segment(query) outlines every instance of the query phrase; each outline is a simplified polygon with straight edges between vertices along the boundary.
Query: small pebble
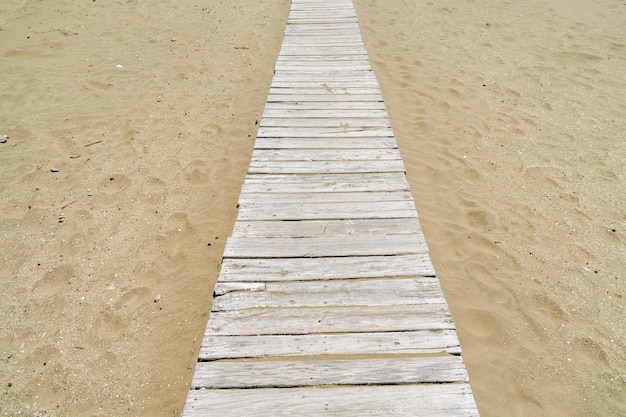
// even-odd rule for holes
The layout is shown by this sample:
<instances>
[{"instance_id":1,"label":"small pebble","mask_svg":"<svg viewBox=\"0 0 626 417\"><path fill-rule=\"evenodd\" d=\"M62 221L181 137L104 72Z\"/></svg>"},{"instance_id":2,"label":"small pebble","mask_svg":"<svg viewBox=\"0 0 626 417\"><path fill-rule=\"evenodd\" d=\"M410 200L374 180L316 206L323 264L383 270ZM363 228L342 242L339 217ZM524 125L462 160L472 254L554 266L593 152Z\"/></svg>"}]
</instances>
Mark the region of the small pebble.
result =
<instances>
[{"instance_id":1,"label":"small pebble","mask_svg":"<svg viewBox=\"0 0 626 417\"><path fill-rule=\"evenodd\" d=\"M49 170L54 173L59 172L59 169L53 167Z\"/></svg>"},{"instance_id":2,"label":"small pebble","mask_svg":"<svg viewBox=\"0 0 626 417\"><path fill-rule=\"evenodd\" d=\"M161 295L159 294L157 294L155 298L154 296L153 302L154 300L154 303L158 303L161 299Z\"/></svg>"},{"instance_id":3,"label":"small pebble","mask_svg":"<svg viewBox=\"0 0 626 417\"><path fill-rule=\"evenodd\" d=\"M0 143L6 143L9 137L10 136L8 136L4 134L0 135Z\"/></svg>"}]
</instances>

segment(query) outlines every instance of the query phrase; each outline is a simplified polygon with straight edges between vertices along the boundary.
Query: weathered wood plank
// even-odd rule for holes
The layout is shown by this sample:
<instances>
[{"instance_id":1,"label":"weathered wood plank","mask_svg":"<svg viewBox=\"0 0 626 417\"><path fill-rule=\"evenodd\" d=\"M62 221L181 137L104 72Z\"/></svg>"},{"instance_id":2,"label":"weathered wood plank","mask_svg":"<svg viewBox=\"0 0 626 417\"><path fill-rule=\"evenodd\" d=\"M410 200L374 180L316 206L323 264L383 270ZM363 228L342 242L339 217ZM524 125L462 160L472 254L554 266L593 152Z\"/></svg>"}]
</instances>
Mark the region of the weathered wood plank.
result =
<instances>
[{"instance_id":1,"label":"weathered wood plank","mask_svg":"<svg viewBox=\"0 0 626 417\"><path fill-rule=\"evenodd\" d=\"M204 361L227 359L273 357L288 356L292 357L305 356L336 355L407 354L434 354L438 353L461 354L461 348L455 331L449 330L442 331L424 331L402 332L325 334L297 335L225 336L204 336L199 353L199 360Z\"/></svg>"},{"instance_id":2,"label":"weathered wood plank","mask_svg":"<svg viewBox=\"0 0 626 417\"><path fill-rule=\"evenodd\" d=\"M351 101L338 101L334 102L330 101L324 102L294 102L292 101L287 103L283 102L266 103L266 109L273 110L356 110L354 111L363 110L380 110L384 109L384 103L376 101L359 102Z\"/></svg>"},{"instance_id":3,"label":"weathered wood plank","mask_svg":"<svg viewBox=\"0 0 626 417\"><path fill-rule=\"evenodd\" d=\"M257 137L262 138L350 138L373 137L394 137L391 127L359 127L354 127L283 127L259 127Z\"/></svg>"},{"instance_id":4,"label":"weathered wood plank","mask_svg":"<svg viewBox=\"0 0 626 417\"><path fill-rule=\"evenodd\" d=\"M438 282L437 278L421 278L393 279L387 278L382 280L371 279L365 280L347 280L269 283L264 286L252 286L247 281L238 286L233 283L217 284L215 292L218 296L214 300L212 311L229 311L259 308L291 308L340 306L344 307L353 306L374 306L411 305L439 303L445 300Z\"/></svg>"},{"instance_id":5,"label":"weathered wood plank","mask_svg":"<svg viewBox=\"0 0 626 417\"><path fill-rule=\"evenodd\" d=\"M372 138L366 137L364 138L257 138L254 149L265 149L269 150L286 149L380 149L397 149L397 144L393 138L378 138L374 137Z\"/></svg>"},{"instance_id":6,"label":"weathered wood plank","mask_svg":"<svg viewBox=\"0 0 626 417\"><path fill-rule=\"evenodd\" d=\"M462 359L455 356L438 357L354 359L318 360L271 360L198 362L191 385L191 389L210 388L265 388L337 385L368 385L377 384L392 385L426 383L443 383L466 382L467 376Z\"/></svg>"},{"instance_id":7,"label":"weathered wood plank","mask_svg":"<svg viewBox=\"0 0 626 417\"><path fill-rule=\"evenodd\" d=\"M375 219L412 218L417 218L413 200L403 201L349 202L310 203L306 205L298 202L288 203L256 203L240 206L237 221L266 220L292 220L296 221L309 220L322 220ZM304 245L311 242L303 241L293 243ZM386 249L384 254L392 254ZM277 242L272 240L271 245ZM369 253L375 255L377 253Z\"/></svg>"},{"instance_id":8,"label":"weathered wood plank","mask_svg":"<svg viewBox=\"0 0 626 417\"><path fill-rule=\"evenodd\" d=\"M306 95L302 94L298 95L282 94L273 94L269 95L267 101L268 103L277 102L321 102L338 101L357 102L361 101L382 102L382 95L378 94L347 94L343 95L337 94L308 94Z\"/></svg>"},{"instance_id":9,"label":"weathered wood plank","mask_svg":"<svg viewBox=\"0 0 626 417\"><path fill-rule=\"evenodd\" d=\"M393 138L369 138L364 138L258 138L255 143L255 149L277 150L278 149L397 149L397 144Z\"/></svg>"},{"instance_id":10,"label":"weathered wood plank","mask_svg":"<svg viewBox=\"0 0 626 417\"><path fill-rule=\"evenodd\" d=\"M314 109L301 109L297 110L283 109L274 109L270 108L263 111L263 119L270 119L274 118L283 120L288 118L303 119L311 118L316 119L334 117L342 119L346 118L350 119L355 118L389 119L387 112L381 109L364 110L362 109L340 110ZM331 88L333 87L325 86L325 88Z\"/></svg>"},{"instance_id":11,"label":"weathered wood plank","mask_svg":"<svg viewBox=\"0 0 626 417\"><path fill-rule=\"evenodd\" d=\"M292 127L332 127L338 129L356 127L363 127L367 128L382 127L390 128L391 126L389 119L385 118L305 118L272 118L266 117L261 120L260 127L265 128L277 127L281 128Z\"/></svg>"},{"instance_id":12,"label":"weathered wood plank","mask_svg":"<svg viewBox=\"0 0 626 417\"><path fill-rule=\"evenodd\" d=\"M326 415L336 417L375 416L414 417L479 417L470 387L466 384L430 384L426 385L339 387L320 389L303 388L239 390L192 390L186 402L184 415L191 417L214 415L226 417L291 417L295 416L308 417Z\"/></svg>"},{"instance_id":13,"label":"weathered wood plank","mask_svg":"<svg viewBox=\"0 0 626 417\"><path fill-rule=\"evenodd\" d=\"M300 192L304 193L311 192L382 192L409 191L405 174L397 172L392 173L358 174L318 174L296 175L258 174L251 174L246 177L242 187L241 193L285 192L283 193Z\"/></svg>"},{"instance_id":14,"label":"weathered wood plank","mask_svg":"<svg viewBox=\"0 0 626 417\"><path fill-rule=\"evenodd\" d=\"M304 307L295 309L289 308L251 309L238 311L211 312L205 333L207 335L275 335L286 334L290 335L324 333L344 333L429 330L451 330L455 328L446 302L415 305L409 305L374 307L318 307L310 308Z\"/></svg>"},{"instance_id":15,"label":"weathered wood plank","mask_svg":"<svg viewBox=\"0 0 626 417\"><path fill-rule=\"evenodd\" d=\"M405 172L404 166L402 160L374 160L370 161L251 161L248 172L252 174L301 174L324 173L359 173Z\"/></svg>"},{"instance_id":16,"label":"weathered wood plank","mask_svg":"<svg viewBox=\"0 0 626 417\"><path fill-rule=\"evenodd\" d=\"M427 253L409 255L330 258L242 259L224 259L219 277L219 282L240 282L245 281L254 282L320 280L345 279L356 279L390 277L435 276L435 272L430 259Z\"/></svg>"},{"instance_id":17,"label":"weathered wood plank","mask_svg":"<svg viewBox=\"0 0 626 417\"><path fill-rule=\"evenodd\" d=\"M214 415L225 417L317 417L322 416L345 417L368 416L419 417L479 417L470 387L466 384L419 384L421 385L338 387L321 389L303 388L236 390L194 390L190 392L185 407L184 415L191 417Z\"/></svg>"},{"instance_id":18,"label":"weathered wood plank","mask_svg":"<svg viewBox=\"0 0 626 417\"><path fill-rule=\"evenodd\" d=\"M236 236L279 237L311 237L329 235L341 236L346 235L368 235L372 236L421 233L418 217L413 218L385 219L326 220L300 220L296 222L280 221L239 221L235 224L232 235Z\"/></svg>"},{"instance_id":19,"label":"weathered wood plank","mask_svg":"<svg viewBox=\"0 0 626 417\"><path fill-rule=\"evenodd\" d=\"M272 257L285 258L344 256L360 256L395 255L423 253L429 251L422 234L413 235L377 236L332 236L301 238L264 238L231 236L227 241L223 257L236 258L268 258ZM416 217L416 213L409 211L404 217ZM329 213L327 217L337 218L335 214ZM249 217L258 217L251 213ZM242 219L249 220L245 215Z\"/></svg>"},{"instance_id":20,"label":"weathered wood plank","mask_svg":"<svg viewBox=\"0 0 626 417\"><path fill-rule=\"evenodd\" d=\"M217 282L214 292L217 301L228 294L237 293L266 293L270 296L278 295L282 296L323 295L342 292L346 296L354 293L355 299L373 294L387 293L402 299L404 304L423 303L413 299L426 298L442 298L442 291L437 278L433 277L404 277L400 278L384 277L386 278L368 279L330 280L299 281L295 282L291 281L277 282L273 281L263 282ZM347 305L361 305L361 303ZM328 306L334 305L327 302ZM343 300L342 303L350 300Z\"/></svg>"},{"instance_id":21,"label":"weathered wood plank","mask_svg":"<svg viewBox=\"0 0 626 417\"><path fill-rule=\"evenodd\" d=\"M364 149L357 152L354 150L337 150L319 149L301 150L297 149L277 150L268 150L254 149L251 160L259 162L264 161L349 161L372 160L400 160L401 158L397 149Z\"/></svg>"},{"instance_id":22,"label":"weathered wood plank","mask_svg":"<svg viewBox=\"0 0 626 417\"><path fill-rule=\"evenodd\" d=\"M269 204L292 203L306 204L315 203L338 203L361 202L412 201L412 197L410 191L394 191L392 192L348 192L326 193L283 193L279 192L275 193L241 193L238 201L240 205L251 204ZM352 221L345 221L348 225Z\"/></svg>"},{"instance_id":23,"label":"weathered wood plank","mask_svg":"<svg viewBox=\"0 0 626 417\"><path fill-rule=\"evenodd\" d=\"M365 87L375 85L374 81L365 79L365 80L332 81L323 82L322 81L283 79L277 78L272 81L271 87L281 88L296 87L306 87L310 88L317 87L322 87L330 91L332 91L336 89Z\"/></svg>"},{"instance_id":24,"label":"weathered wood plank","mask_svg":"<svg viewBox=\"0 0 626 417\"><path fill-rule=\"evenodd\" d=\"M338 88L334 89L324 86L318 86L316 87L290 87L286 88L278 87L271 87L269 93L272 95L296 95L300 96L319 95L325 95L327 98L344 95L357 95L380 96L380 90L370 87L344 88Z\"/></svg>"}]
</instances>

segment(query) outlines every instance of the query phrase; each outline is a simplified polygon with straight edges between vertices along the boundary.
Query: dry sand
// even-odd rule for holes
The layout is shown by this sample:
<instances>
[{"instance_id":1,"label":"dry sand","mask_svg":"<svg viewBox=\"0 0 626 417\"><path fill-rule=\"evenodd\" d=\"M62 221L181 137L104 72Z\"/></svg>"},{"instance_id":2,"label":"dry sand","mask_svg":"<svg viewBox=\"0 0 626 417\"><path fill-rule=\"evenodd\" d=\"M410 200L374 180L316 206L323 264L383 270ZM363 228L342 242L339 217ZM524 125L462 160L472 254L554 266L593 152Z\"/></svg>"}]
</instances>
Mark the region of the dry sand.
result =
<instances>
[{"instance_id":1,"label":"dry sand","mask_svg":"<svg viewBox=\"0 0 626 417\"><path fill-rule=\"evenodd\" d=\"M162 1L157 4L139 1L4 0L0 6L0 131L10 137L0 148L0 416L178 416L186 396L224 244L236 216L236 203L279 48L290 1ZM382 87L438 273L457 324L481 416L626 416L626 355L625 268L626 204L624 188L626 89L626 6L623 1L408 1L356 0L370 57Z\"/></svg>"},{"instance_id":2,"label":"dry sand","mask_svg":"<svg viewBox=\"0 0 626 417\"><path fill-rule=\"evenodd\" d=\"M535 0L521 2L440 0L427 2L403 1L362 0L355 1L371 59L383 90L435 265L458 328L469 374L481 416L626 416L626 186L626 5L623 1Z\"/></svg>"},{"instance_id":3,"label":"dry sand","mask_svg":"<svg viewBox=\"0 0 626 417\"><path fill-rule=\"evenodd\" d=\"M199 2L185 0L150 2L142 1L4 0L0 4L0 133L9 135L8 143L0 144L0 416L177 416L184 404L207 316L225 240L234 222L237 200L275 64L288 12L288 0L266 1L255 5L246 0Z\"/></svg>"}]
</instances>

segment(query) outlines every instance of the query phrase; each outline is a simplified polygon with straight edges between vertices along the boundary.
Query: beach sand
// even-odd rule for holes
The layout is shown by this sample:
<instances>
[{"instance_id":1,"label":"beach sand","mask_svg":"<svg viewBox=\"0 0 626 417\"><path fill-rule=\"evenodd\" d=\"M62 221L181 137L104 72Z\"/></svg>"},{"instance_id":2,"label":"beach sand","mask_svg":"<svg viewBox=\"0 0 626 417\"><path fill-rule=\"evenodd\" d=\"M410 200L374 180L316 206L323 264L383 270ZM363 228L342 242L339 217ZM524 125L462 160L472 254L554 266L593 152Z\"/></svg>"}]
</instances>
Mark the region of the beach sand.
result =
<instances>
[{"instance_id":1,"label":"beach sand","mask_svg":"<svg viewBox=\"0 0 626 417\"><path fill-rule=\"evenodd\" d=\"M59 0L40 2L3 0L0 9L0 131L10 137L0 148L0 295L0 416L172 416L181 412L192 377L225 242L235 220L237 200L278 55L289 6L287 1L266 1L254 5L245 0L198 2L185 0L153 2L131 1L81 1Z\"/></svg>"},{"instance_id":2,"label":"beach sand","mask_svg":"<svg viewBox=\"0 0 626 417\"><path fill-rule=\"evenodd\" d=\"M523 2L473 1L390 2L379 0L355 1L370 58L382 88L436 270L455 319L473 389L481 416L626 416L626 189L625 185L626 137L626 5L623 1L533 0Z\"/></svg>"},{"instance_id":3,"label":"beach sand","mask_svg":"<svg viewBox=\"0 0 626 417\"><path fill-rule=\"evenodd\" d=\"M236 204L282 39L290 1L164 1L157 4L134 1L7 0L0 7L0 133L10 136L0 152L0 416L172 416L182 411L208 314L224 245L236 215ZM622 1L437 1L430 2L355 0L364 38L389 111L435 265L457 325L480 416L626 416L626 323L624 270L626 266L625 122L626 6Z\"/></svg>"}]
</instances>

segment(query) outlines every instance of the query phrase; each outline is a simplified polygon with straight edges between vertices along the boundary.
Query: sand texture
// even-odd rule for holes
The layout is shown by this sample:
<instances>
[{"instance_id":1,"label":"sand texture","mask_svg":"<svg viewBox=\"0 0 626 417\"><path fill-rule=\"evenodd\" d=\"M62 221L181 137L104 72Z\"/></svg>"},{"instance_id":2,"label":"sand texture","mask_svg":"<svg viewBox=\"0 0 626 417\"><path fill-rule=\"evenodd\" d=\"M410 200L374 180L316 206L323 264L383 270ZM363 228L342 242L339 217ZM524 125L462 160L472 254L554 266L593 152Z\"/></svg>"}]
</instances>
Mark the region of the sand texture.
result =
<instances>
[{"instance_id":1,"label":"sand texture","mask_svg":"<svg viewBox=\"0 0 626 417\"><path fill-rule=\"evenodd\" d=\"M456 322L480 416L626 416L626 244L626 139L626 4L622 1L527 1L523 2L475 1L398 1L361 0L355 2L372 62L380 81L435 266Z\"/></svg>"},{"instance_id":2,"label":"sand texture","mask_svg":"<svg viewBox=\"0 0 626 417\"><path fill-rule=\"evenodd\" d=\"M3 0L0 5L0 133L9 136L0 149L0 416L173 416L182 411L208 314L224 245L234 223L237 199L267 94L289 8L289 0L248 1L28 0ZM622 0L486 1L355 0L363 35L384 94L434 262L457 325L480 416L626 416L626 203L625 182L626 140L626 5Z\"/></svg>"},{"instance_id":3,"label":"sand texture","mask_svg":"<svg viewBox=\"0 0 626 417\"><path fill-rule=\"evenodd\" d=\"M237 199L270 83L288 12L287 1L266 1L256 4L243 0L202 2L186 1L13 1L0 2L0 133L10 137L0 148L0 295L0 416L172 416L182 411L207 318L225 240L235 219Z\"/></svg>"}]
</instances>

